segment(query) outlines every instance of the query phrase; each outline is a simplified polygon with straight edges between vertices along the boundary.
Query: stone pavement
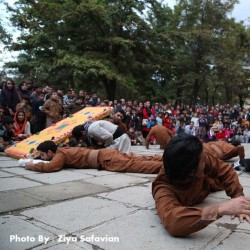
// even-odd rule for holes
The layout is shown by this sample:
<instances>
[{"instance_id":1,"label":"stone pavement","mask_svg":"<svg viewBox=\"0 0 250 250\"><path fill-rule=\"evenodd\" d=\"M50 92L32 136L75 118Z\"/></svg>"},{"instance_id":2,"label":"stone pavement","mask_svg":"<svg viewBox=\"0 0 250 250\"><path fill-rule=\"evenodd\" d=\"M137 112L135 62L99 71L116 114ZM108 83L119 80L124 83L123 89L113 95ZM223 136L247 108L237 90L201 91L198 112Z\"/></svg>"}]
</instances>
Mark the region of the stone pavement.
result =
<instances>
[{"instance_id":1,"label":"stone pavement","mask_svg":"<svg viewBox=\"0 0 250 250\"><path fill-rule=\"evenodd\" d=\"M90 170L78 170L70 169L51 174L33 172L17 166L17 160L0 155L0 250L15 249L43 249L58 250L65 249L76 250L84 249L88 250L109 249L129 250L166 249L217 249L221 250L236 249L249 249L250 241L250 225L246 223L239 223L238 219L231 220L230 216L225 216L210 225L206 228L186 238L174 238L167 233L162 226L154 208L154 201L151 194L151 183L155 175L124 173L115 173L104 171ZM134 146L133 151L139 155L150 155L163 153L158 146L150 146L150 151L141 146ZM227 198L224 192L216 192L209 196L201 206L223 201ZM250 196L250 174L238 171L239 176L246 195ZM246 152L246 158L250 158L250 144L244 144Z\"/></svg>"}]
</instances>

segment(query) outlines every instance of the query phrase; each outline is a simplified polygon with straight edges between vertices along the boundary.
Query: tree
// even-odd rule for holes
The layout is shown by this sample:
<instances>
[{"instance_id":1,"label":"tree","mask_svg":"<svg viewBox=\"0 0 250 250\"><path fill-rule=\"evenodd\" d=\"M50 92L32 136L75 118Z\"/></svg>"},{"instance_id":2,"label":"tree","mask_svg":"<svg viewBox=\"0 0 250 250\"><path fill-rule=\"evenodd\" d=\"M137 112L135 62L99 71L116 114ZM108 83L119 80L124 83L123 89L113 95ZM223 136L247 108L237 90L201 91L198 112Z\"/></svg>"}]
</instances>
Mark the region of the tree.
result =
<instances>
[{"instance_id":1,"label":"tree","mask_svg":"<svg viewBox=\"0 0 250 250\"><path fill-rule=\"evenodd\" d=\"M176 93L175 95L176 99L181 97L191 100L192 104L196 103L199 95L205 92L204 99L208 99L208 93L207 89L211 84L211 79L214 79L214 62L216 61L217 51L221 41L221 35L222 37L221 31L227 29L228 18L227 15L232 9L237 0L231 0L226 1L218 0L208 0L204 1L196 0L179 0L177 5L175 7L170 24L165 31L170 37L174 54L172 57L171 67L172 75L172 81L174 84Z\"/></svg>"},{"instance_id":2,"label":"tree","mask_svg":"<svg viewBox=\"0 0 250 250\"><path fill-rule=\"evenodd\" d=\"M148 1L135 0L137 1L125 0L74 0L57 1L51 0L36 1L28 0L18 0L15 8L9 8L12 13L12 21L15 26L19 28L22 32L18 42L13 44L12 49L26 52L20 56L26 59L26 67L24 67L24 62L20 57L18 62L6 65L12 67L18 67L23 73L30 74L31 70L41 81L65 81L69 83L79 84L79 82L85 82L85 86L93 86L92 89L104 87L107 93L107 97L112 100L115 96L118 85L131 90L137 93L142 86L149 85L151 89L155 81L152 78L155 68L152 62L153 54L153 46L150 40L152 33L151 28L143 17L143 12Z\"/></svg>"}]
</instances>

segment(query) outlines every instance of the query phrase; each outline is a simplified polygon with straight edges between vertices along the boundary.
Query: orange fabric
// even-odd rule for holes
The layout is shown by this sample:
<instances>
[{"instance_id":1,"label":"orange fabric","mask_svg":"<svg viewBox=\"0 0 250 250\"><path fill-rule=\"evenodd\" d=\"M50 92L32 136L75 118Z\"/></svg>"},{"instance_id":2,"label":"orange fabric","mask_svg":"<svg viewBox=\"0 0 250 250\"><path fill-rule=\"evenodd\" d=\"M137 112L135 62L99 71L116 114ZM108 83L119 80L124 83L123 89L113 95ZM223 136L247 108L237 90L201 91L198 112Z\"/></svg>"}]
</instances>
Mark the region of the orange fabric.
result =
<instances>
[{"instance_id":1,"label":"orange fabric","mask_svg":"<svg viewBox=\"0 0 250 250\"><path fill-rule=\"evenodd\" d=\"M234 157L239 156L240 159L244 159L245 155L244 148L242 145L234 146L231 144L227 142L219 141L215 142L213 142L205 143L203 145L204 151L211 154L221 160L225 160L223 161L229 160Z\"/></svg>"},{"instance_id":2,"label":"orange fabric","mask_svg":"<svg viewBox=\"0 0 250 250\"><path fill-rule=\"evenodd\" d=\"M58 171L66 167L81 169L85 169L96 168L114 172L121 172L142 173L151 174L158 173L162 166L162 156L136 156L132 154L126 154L114 149L106 149L94 150L87 148L73 148L59 148L56 153L52 160L48 163L40 163L34 164L31 170L41 172L53 172Z\"/></svg>"},{"instance_id":3,"label":"orange fabric","mask_svg":"<svg viewBox=\"0 0 250 250\"><path fill-rule=\"evenodd\" d=\"M183 237L200 230L204 228L214 221L219 218L218 213L218 204L205 207L200 207L195 204L201 203L208 195L212 191L224 189L226 193L229 197L234 198L243 195L243 189L239 182L238 176L234 169L228 164L220 160L208 153L206 153L205 166L205 176L198 178L196 177L188 179L185 183L178 182L171 184L166 176L164 168L162 168L152 185L152 191L156 206L157 211L163 225L171 235L176 236Z\"/></svg>"},{"instance_id":4,"label":"orange fabric","mask_svg":"<svg viewBox=\"0 0 250 250\"><path fill-rule=\"evenodd\" d=\"M24 116L25 118L23 123L21 125L17 120L17 114L20 112L16 112L14 118L14 134L16 138L16 140L21 140L18 137L19 134L24 134L24 131L26 126L27 120L26 116Z\"/></svg>"}]
</instances>

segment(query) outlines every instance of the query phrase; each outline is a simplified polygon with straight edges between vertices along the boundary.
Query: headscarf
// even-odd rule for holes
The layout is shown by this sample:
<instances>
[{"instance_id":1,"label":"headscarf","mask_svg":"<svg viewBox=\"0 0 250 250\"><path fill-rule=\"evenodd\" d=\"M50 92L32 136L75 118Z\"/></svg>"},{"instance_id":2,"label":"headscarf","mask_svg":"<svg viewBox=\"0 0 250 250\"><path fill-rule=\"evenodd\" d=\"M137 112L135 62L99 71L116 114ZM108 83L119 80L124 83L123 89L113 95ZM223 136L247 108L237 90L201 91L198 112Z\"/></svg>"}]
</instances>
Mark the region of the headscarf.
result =
<instances>
[{"instance_id":1,"label":"headscarf","mask_svg":"<svg viewBox=\"0 0 250 250\"><path fill-rule=\"evenodd\" d=\"M20 134L23 134L25 130L27 122L27 118L26 117L25 112L21 111L19 111L15 113L14 120L14 134L16 137ZM18 120L18 115L19 113L23 113L24 115L24 119L23 123L20 123Z\"/></svg>"}]
</instances>

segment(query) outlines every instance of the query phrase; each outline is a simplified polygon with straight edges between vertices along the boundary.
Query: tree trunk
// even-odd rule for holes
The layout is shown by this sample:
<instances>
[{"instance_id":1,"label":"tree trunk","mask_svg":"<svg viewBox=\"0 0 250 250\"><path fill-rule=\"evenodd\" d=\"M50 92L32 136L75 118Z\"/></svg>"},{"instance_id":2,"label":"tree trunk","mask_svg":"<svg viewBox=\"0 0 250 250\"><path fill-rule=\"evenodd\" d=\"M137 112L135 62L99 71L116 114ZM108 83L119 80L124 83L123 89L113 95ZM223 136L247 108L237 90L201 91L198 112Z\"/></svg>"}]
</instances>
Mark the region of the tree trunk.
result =
<instances>
[{"instance_id":1,"label":"tree trunk","mask_svg":"<svg viewBox=\"0 0 250 250\"><path fill-rule=\"evenodd\" d=\"M193 88L192 103L192 105L195 105L197 102L198 94L200 86L199 85L199 80L197 79L196 78L194 84Z\"/></svg>"},{"instance_id":2,"label":"tree trunk","mask_svg":"<svg viewBox=\"0 0 250 250\"><path fill-rule=\"evenodd\" d=\"M225 92L226 99L226 103L228 103L232 104L232 88L229 80L228 82L224 84Z\"/></svg>"},{"instance_id":3,"label":"tree trunk","mask_svg":"<svg viewBox=\"0 0 250 250\"><path fill-rule=\"evenodd\" d=\"M105 78L101 81L103 81L104 87L107 94L107 99L110 100L114 101L116 94L117 85L116 80L110 80L106 78Z\"/></svg>"}]
</instances>

